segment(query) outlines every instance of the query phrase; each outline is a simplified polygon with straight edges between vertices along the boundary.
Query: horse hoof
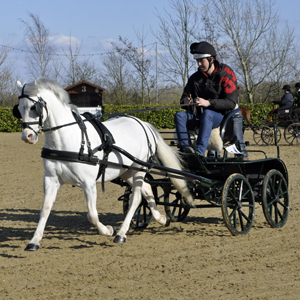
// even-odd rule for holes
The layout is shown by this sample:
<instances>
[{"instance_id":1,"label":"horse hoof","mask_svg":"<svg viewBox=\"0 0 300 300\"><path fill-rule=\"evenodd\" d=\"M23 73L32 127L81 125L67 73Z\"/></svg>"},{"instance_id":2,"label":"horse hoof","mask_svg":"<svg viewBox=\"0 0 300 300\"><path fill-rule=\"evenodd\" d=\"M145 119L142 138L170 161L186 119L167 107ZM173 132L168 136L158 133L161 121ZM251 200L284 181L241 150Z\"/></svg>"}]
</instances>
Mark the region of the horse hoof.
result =
<instances>
[{"instance_id":1,"label":"horse hoof","mask_svg":"<svg viewBox=\"0 0 300 300\"><path fill-rule=\"evenodd\" d=\"M170 225L171 219L167 216L166 215L166 220L165 227L168 227Z\"/></svg>"},{"instance_id":2,"label":"horse hoof","mask_svg":"<svg viewBox=\"0 0 300 300\"><path fill-rule=\"evenodd\" d=\"M27 251L34 251L39 249L39 245L31 243L29 243L24 250Z\"/></svg>"},{"instance_id":3,"label":"horse hoof","mask_svg":"<svg viewBox=\"0 0 300 300\"><path fill-rule=\"evenodd\" d=\"M116 243L122 244L126 242L126 238L124 237L118 236L118 235L114 238L113 242Z\"/></svg>"}]
</instances>

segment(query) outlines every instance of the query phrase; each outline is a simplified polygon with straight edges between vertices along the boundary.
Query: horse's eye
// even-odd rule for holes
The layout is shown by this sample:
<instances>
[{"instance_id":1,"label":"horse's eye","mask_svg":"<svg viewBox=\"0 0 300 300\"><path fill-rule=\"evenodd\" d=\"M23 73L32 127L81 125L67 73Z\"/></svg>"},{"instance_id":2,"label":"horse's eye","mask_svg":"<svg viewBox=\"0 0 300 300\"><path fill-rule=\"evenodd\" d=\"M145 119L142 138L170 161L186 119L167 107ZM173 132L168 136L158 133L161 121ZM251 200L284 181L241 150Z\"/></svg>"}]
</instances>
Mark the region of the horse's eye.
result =
<instances>
[{"instance_id":1,"label":"horse's eye","mask_svg":"<svg viewBox=\"0 0 300 300\"><path fill-rule=\"evenodd\" d=\"M36 108L34 104L30 109L31 110L35 110Z\"/></svg>"}]
</instances>

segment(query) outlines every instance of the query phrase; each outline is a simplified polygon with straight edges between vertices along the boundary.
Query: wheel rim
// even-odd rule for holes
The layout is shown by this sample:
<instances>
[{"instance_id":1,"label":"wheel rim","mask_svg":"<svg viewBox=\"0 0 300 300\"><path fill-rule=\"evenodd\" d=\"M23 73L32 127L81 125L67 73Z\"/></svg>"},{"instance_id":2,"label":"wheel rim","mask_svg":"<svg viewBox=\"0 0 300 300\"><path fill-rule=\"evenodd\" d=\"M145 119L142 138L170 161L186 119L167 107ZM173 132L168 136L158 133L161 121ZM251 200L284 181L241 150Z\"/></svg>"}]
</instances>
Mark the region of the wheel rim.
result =
<instances>
[{"instance_id":1,"label":"wheel rim","mask_svg":"<svg viewBox=\"0 0 300 300\"><path fill-rule=\"evenodd\" d=\"M281 139L281 135L282 137L281 132L281 131L277 126L277 143L279 143ZM274 136L275 138L275 134L274 132ZM275 143L275 139L274 137L274 141Z\"/></svg>"},{"instance_id":2,"label":"wheel rim","mask_svg":"<svg viewBox=\"0 0 300 300\"><path fill-rule=\"evenodd\" d=\"M248 181L243 175L239 174L233 174L229 176L224 185L222 195L222 214L226 225L230 232L234 235L247 234L251 228L253 223L255 210L255 205L253 193L251 186Z\"/></svg>"},{"instance_id":3,"label":"wheel rim","mask_svg":"<svg viewBox=\"0 0 300 300\"><path fill-rule=\"evenodd\" d=\"M266 175L263 182L263 190L262 199L263 211L266 219L270 226L274 228L279 228L284 226L287 220L289 211L289 203L288 188L286 180L280 172L276 170L270 170Z\"/></svg>"},{"instance_id":4,"label":"wheel rim","mask_svg":"<svg viewBox=\"0 0 300 300\"><path fill-rule=\"evenodd\" d=\"M253 133L253 138L256 144L262 146L260 145L264 145L264 143L261 136L262 128L256 128L254 132Z\"/></svg>"},{"instance_id":5,"label":"wheel rim","mask_svg":"<svg viewBox=\"0 0 300 300\"><path fill-rule=\"evenodd\" d=\"M285 129L284 134L285 140L286 140L288 144L292 145L293 144L299 144L300 142L300 123L293 123L295 124L291 124Z\"/></svg>"},{"instance_id":6,"label":"wheel rim","mask_svg":"<svg viewBox=\"0 0 300 300\"><path fill-rule=\"evenodd\" d=\"M190 209L189 207L183 204L182 199L182 195L177 191L166 191L165 189L164 196L164 202L168 204L166 205L165 206L165 211L167 215L168 216L169 216L172 222L180 222L184 220L188 214Z\"/></svg>"},{"instance_id":7,"label":"wheel rim","mask_svg":"<svg viewBox=\"0 0 300 300\"><path fill-rule=\"evenodd\" d=\"M266 145L269 145L273 143L274 137L274 133L272 128L264 126L261 133L261 137L263 141Z\"/></svg>"}]
</instances>

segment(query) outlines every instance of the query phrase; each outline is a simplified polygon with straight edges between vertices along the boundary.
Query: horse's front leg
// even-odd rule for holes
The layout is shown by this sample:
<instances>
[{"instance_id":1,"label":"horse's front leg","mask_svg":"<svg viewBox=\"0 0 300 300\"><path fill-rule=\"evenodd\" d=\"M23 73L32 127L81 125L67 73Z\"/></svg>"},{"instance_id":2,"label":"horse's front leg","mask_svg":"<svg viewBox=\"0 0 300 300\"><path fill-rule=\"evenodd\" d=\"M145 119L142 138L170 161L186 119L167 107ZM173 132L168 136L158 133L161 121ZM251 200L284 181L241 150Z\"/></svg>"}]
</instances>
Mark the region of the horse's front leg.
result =
<instances>
[{"instance_id":1,"label":"horse's front leg","mask_svg":"<svg viewBox=\"0 0 300 300\"><path fill-rule=\"evenodd\" d=\"M96 182L95 182L91 184L89 183L84 183L82 187L83 188L86 199L88 210L87 217L90 222L94 225L95 225L101 235L112 236L115 234L115 228L112 226L108 225L106 226L102 224L99 220L98 214L96 206L97 200L97 195Z\"/></svg>"},{"instance_id":2,"label":"horse's front leg","mask_svg":"<svg viewBox=\"0 0 300 300\"><path fill-rule=\"evenodd\" d=\"M33 237L26 247L25 250L31 250L31 251L39 249L40 244L40 240L42 239L47 220L51 211L51 210L56 198L58 189L61 185L59 182L57 177L49 177L45 175L44 180L44 200L42 208L40 212L40 216L37 228L35 232Z\"/></svg>"}]
</instances>

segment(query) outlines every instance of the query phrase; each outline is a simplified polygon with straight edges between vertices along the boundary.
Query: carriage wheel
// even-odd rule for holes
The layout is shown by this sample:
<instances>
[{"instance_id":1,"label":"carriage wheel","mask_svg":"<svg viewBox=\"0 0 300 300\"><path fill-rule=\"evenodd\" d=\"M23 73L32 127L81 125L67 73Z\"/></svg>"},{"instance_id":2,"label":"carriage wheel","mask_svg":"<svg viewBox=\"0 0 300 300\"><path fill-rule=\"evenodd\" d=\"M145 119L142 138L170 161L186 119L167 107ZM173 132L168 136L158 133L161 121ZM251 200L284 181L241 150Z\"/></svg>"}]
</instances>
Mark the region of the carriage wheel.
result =
<instances>
[{"instance_id":1,"label":"carriage wheel","mask_svg":"<svg viewBox=\"0 0 300 300\"><path fill-rule=\"evenodd\" d=\"M168 186L164 188L164 201L166 204L164 208L167 215L173 223L174 222L179 222L183 221L188 214L190 209L190 207L184 204L182 199L182 195L177 191L171 189L173 188Z\"/></svg>"},{"instance_id":2,"label":"carriage wheel","mask_svg":"<svg viewBox=\"0 0 300 300\"><path fill-rule=\"evenodd\" d=\"M229 176L226 181L223 188L222 195L222 212L223 218L227 227L232 235L236 235L247 234L251 228L254 220L255 208L255 204L253 192L250 184L246 178L240 174L236 173Z\"/></svg>"},{"instance_id":3,"label":"carriage wheel","mask_svg":"<svg viewBox=\"0 0 300 300\"><path fill-rule=\"evenodd\" d=\"M295 123L291 124L285 129L284 134L285 140L286 140L288 144L292 145L293 144L299 144L300 142L300 123Z\"/></svg>"},{"instance_id":4,"label":"carriage wheel","mask_svg":"<svg viewBox=\"0 0 300 300\"><path fill-rule=\"evenodd\" d=\"M268 172L265 177L263 182L262 193L262 201L263 211L266 219L270 226L274 228L278 228L283 227L287 220L289 209L289 203L288 188L287 183L281 172L274 169Z\"/></svg>"},{"instance_id":5,"label":"carriage wheel","mask_svg":"<svg viewBox=\"0 0 300 300\"><path fill-rule=\"evenodd\" d=\"M282 134L281 133L281 129L280 131L279 127L277 127L277 142L278 144L281 139Z\"/></svg>"},{"instance_id":6,"label":"carriage wheel","mask_svg":"<svg viewBox=\"0 0 300 300\"><path fill-rule=\"evenodd\" d=\"M264 127L257 127L259 128L255 128L253 134L253 139L257 145L264 145L264 143L261 136L262 128Z\"/></svg>"},{"instance_id":7,"label":"carriage wheel","mask_svg":"<svg viewBox=\"0 0 300 300\"><path fill-rule=\"evenodd\" d=\"M262 128L261 135L262 141L267 145L269 145L273 143L274 137L274 133L273 128L272 128L265 126Z\"/></svg>"},{"instance_id":8,"label":"carriage wheel","mask_svg":"<svg viewBox=\"0 0 300 300\"><path fill-rule=\"evenodd\" d=\"M145 198L143 196L140 204L135 212L131 221L130 227L134 229L139 229L146 228L152 220L153 218L151 211ZM127 186L125 190L123 204L123 211L124 215L126 215L129 208L129 199L132 192L131 186ZM153 194L155 199L157 199L157 189L155 186L151 186ZM145 179L145 181L149 181L154 179L153 178L150 174L146 174Z\"/></svg>"}]
</instances>

